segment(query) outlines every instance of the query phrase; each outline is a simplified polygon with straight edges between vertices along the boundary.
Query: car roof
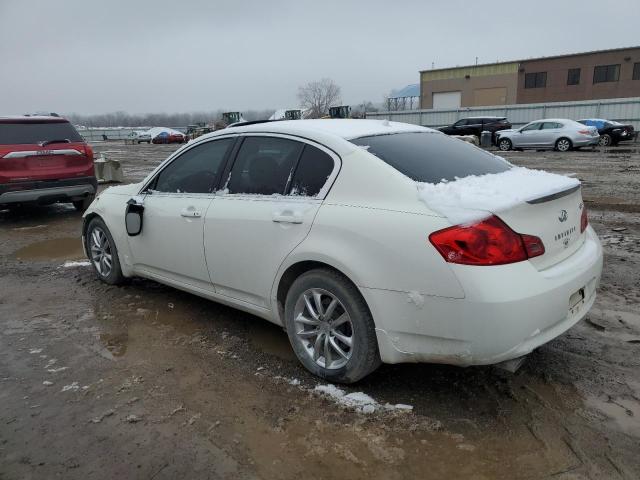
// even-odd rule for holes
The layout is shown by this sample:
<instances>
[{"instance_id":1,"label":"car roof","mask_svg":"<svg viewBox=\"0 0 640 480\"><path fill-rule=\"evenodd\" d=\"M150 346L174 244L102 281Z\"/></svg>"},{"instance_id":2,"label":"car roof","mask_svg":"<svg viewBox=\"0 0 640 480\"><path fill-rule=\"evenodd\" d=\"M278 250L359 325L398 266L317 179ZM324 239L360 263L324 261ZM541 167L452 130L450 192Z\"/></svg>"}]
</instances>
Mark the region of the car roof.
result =
<instances>
[{"instance_id":1,"label":"car roof","mask_svg":"<svg viewBox=\"0 0 640 480\"><path fill-rule=\"evenodd\" d=\"M473 117L464 117L460 119L506 119L506 117L502 116L475 116Z\"/></svg>"},{"instance_id":2,"label":"car roof","mask_svg":"<svg viewBox=\"0 0 640 480\"><path fill-rule=\"evenodd\" d=\"M0 123L69 123L67 119L61 117L38 115L19 115L21 116L15 115L17 116L0 116Z\"/></svg>"},{"instance_id":3,"label":"car roof","mask_svg":"<svg viewBox=\"0 0 640 480\"><path fill-rule=\"evenodd\" d=\"M246 133L263 132L289 134L304 136L314 136L318 135L335 137L349 140L361 137L407 132L434 132L436 131L422 126L385 120L353 119L311 119L307 120L294 120L257 123L249 125L241 125L216 131L205 136L213 136L234 133Z\"/></svg>"}]
</instances>

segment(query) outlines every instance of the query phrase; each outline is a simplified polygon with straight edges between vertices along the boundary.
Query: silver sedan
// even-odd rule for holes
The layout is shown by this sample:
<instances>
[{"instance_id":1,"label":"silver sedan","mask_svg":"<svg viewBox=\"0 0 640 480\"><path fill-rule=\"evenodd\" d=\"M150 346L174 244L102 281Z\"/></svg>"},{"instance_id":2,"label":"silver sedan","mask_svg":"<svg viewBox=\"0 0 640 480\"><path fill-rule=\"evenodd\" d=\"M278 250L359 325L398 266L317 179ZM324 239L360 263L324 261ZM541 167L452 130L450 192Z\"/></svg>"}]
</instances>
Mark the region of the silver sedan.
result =
<instances>
[{"instance_id":1,"label":"silver sedan","mask_svg":"<svg viewBox=\"0 0 640 480\"><path fill-rule=\"evenodd\" d=\"M518 129L503 130L496 133L496 143L501 151L530 148L541 149L548 148L564 152L576 148L598 144L599 134L595 127L586 126L573 120L567 119L542 119L530 123Z\"/></svg>"}]
</instances>

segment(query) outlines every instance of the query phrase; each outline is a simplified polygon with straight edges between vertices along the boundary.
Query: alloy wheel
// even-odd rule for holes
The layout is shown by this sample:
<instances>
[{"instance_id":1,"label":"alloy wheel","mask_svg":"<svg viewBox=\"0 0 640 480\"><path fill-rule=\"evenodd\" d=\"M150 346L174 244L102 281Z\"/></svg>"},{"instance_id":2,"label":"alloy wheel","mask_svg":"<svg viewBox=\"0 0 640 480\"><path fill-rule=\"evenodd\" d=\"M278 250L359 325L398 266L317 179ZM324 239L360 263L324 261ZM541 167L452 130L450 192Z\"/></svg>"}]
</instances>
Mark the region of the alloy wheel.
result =
<instances>
[{"instance_id":1,"label":"alloy wheel","mask_svg":"<svg viewBox=\"0 0 640 480\"><path fill-rule=\"evenodd\" d=\"M606 135L605 135L601 137L600 138L598 142L599 146L609 146L610 142L610 137L609 137Z\"/></svg>"},{"instance_id":2,"label":"alloy wheel","mask_svg":"<svg viewBox=\"0 0 640 480\"><path fill-rule=\"evenodd\" d=\"M90 244L90 251L92 262L98 273L101 277L108 277L112 270L112 263L113 259L111 246L108 238L105 232L100 227L96 227L91 231Z\"/></svg>"},{"instance_id":3,"label":"alloy wheel","mask_svg":"<svg viewBox=\"0 0 640 480\"><path fill-rule=\"evenodd\" d=\"M294 321L296 337L309 357L318 365L324 368L332 370L341 368L348 362L352 355L355 340L352 321L342 302L333 294L326 290L318 288L312 288L303 292L296 302L294 309Z\"/></svg>"},{"instance_id":4,"label":"alloy wheel","mask_svg":"<svg viewBox=\"0 0 640 480\"><path fill-rule=\"evenodd\" d=\"M557 149L562 152L565 152L569 150L571 146L569 140L565 139L560 139L557 143Z\"/></svg>"},{"instance_id":5,"label":"alloy wheel","mask_svg":"<svg viewBox=\"0 0 640 480\"><path fill-rule=\"evenodd\" d=\"M499 149L502 151L508 151L510 148L510 142L507 140L503 140L499 142Z\"/></svg>"}]
</instances>

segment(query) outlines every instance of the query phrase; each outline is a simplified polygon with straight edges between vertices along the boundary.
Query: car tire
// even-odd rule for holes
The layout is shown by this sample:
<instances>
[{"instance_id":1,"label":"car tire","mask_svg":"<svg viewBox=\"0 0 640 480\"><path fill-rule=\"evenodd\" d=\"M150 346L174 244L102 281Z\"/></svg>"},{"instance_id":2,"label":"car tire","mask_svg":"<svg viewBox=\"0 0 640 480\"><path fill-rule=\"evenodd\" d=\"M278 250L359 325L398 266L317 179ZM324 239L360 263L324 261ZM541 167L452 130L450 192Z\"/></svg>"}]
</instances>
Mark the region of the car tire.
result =
<instances>
[{"instance_id":1,"label":"car tire","mask_svg":"<svg viewBox=\"0 0 640 480\"><path fill-rule=\"evenodd\" d=\"M297 357L306 369L315 375L331 382L348 384L358 381L375 370L381 363L373 319L365 301L355 285L340 273L327 269L316 269L304 273L295 280L287 293L285 304L285 327L292 347Z\"/></svg>"},{"instance_id":2,"label":"car tire","mask_svg":"<svg viewBox=\"0 0 640 480\"><path fill-rule=\"evenodd\" d=\"M607 134L603 134L598 141L598 145L602 147L604 147L611 146L613 142L612 143L612 139L611 135Z\"/></svg>"},{"instance_id":3,"label":"car tire","mask_svg":"<svg viewBox=\"0 0 640 480\"><path fill-rule=\"evenodd\" d=\"M504 138L503 140L501 137L498 141L498 146L499 150L503 151L507 151L511 150L513 146L511 140Z\"/></svg>"},{"instance_id":4,"label":"car tire","mask_svg":"<svg viewBox=\"0 0 640 480\"><path fill-rule=\"evenodd\" d=\"M95 217L90 222L87 228L85 238L85 250L98 279L110 285L115 285L123 283L125 279L120 266L119 258L116 246L112 236L104 221L100 217Z\"/></svg>"},{"instance_id":5,"label":"car tire","mask_svg":"<svg viewBox=\"0 0 640 480\"><path fill-rule=\"evenodd\" d=\"M572 148L572 143L569 139L565 137L561 137L556 141L555 146L555 150L562 152L566 152L571 150Z\"/></svg>"},{"instance_id":6,"label":"car tire","mask_svg":"<svg viewBox=\"0 0 640 480\"><path fill-rule=\"evenodd\" d=\"M91 195L81 200L75 201L72 202L72 203L75 209L79 211L79 212L83 212L87 210L87 209L91 204L95 198L95 195Z\"/></svg>"}]
</instances>

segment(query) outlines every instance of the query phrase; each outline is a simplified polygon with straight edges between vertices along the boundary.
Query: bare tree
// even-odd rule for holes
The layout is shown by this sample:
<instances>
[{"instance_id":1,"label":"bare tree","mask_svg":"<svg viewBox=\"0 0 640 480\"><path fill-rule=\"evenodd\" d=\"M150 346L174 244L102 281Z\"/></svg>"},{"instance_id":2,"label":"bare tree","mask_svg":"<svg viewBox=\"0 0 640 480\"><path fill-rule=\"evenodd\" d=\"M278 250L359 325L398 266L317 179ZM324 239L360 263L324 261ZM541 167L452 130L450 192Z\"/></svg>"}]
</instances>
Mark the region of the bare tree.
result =
<instances>
[{"instance_id":1,"label":"bare tree","mask_svg":"<svg viewBox=\"0 0 640 480\"><path fill-rule=\"evenodd\" d=\"M309 109L308 118L319 118L328 113L330 106L338 105L341 101L340 93L340 87L332 80L328 78L324 78L318 81L313 81L303 86L299 87L298 96L301 107Z\"/></svg>"}]
</instances>

